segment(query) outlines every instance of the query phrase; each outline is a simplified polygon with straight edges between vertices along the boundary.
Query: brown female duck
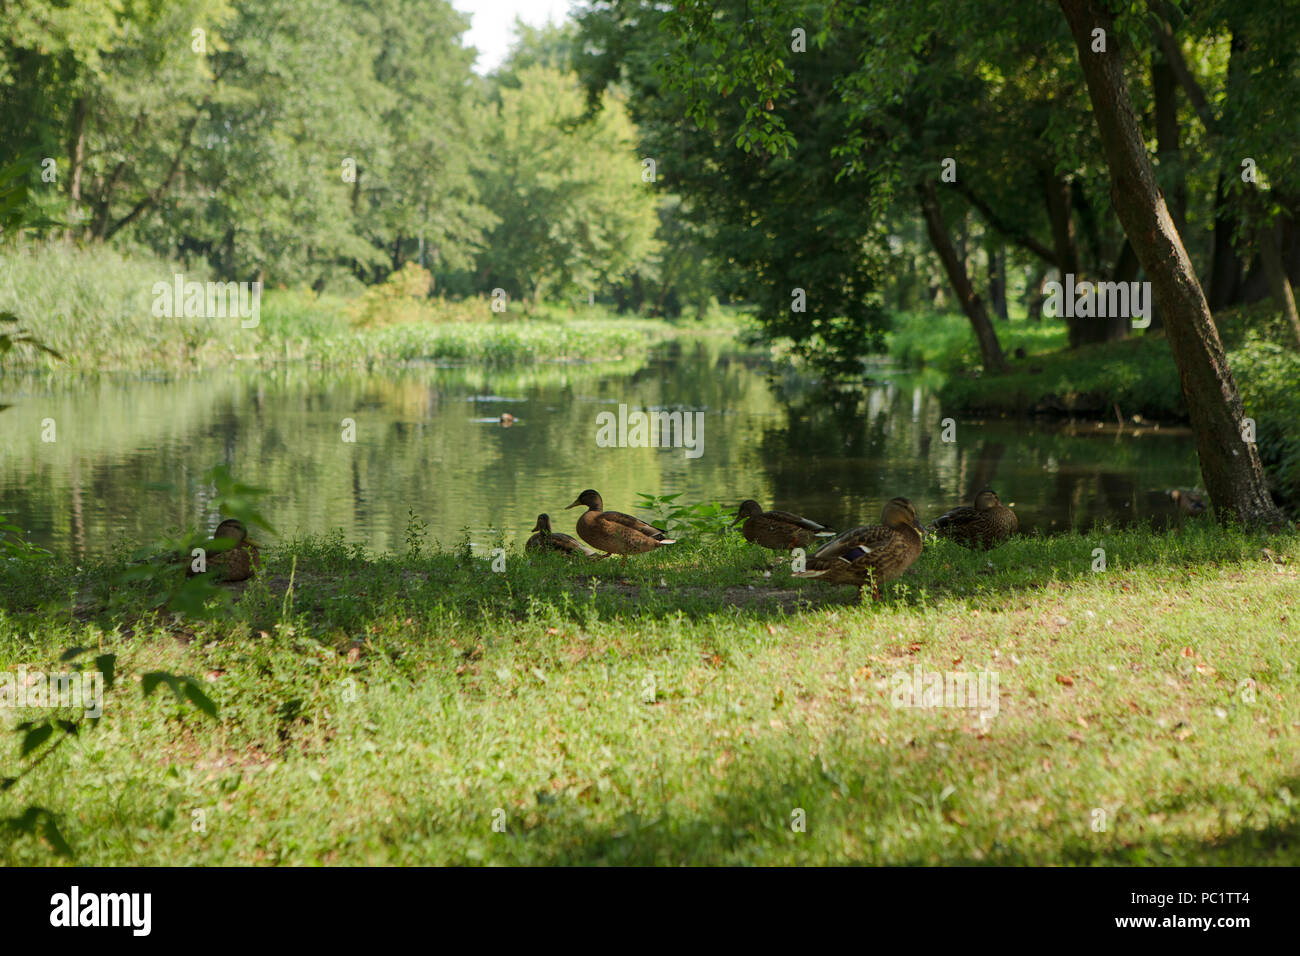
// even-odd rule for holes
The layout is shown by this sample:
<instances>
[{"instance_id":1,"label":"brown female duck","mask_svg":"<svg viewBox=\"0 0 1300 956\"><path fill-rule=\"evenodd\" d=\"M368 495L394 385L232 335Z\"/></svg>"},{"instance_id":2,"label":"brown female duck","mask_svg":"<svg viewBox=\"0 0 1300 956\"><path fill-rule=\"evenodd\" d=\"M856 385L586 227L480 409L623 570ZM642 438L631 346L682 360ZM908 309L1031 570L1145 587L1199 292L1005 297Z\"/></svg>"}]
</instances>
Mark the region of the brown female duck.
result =
<instances>
[{"instance_id":1,"label":"brown female duck","mask_svg":"<svg viewBox=\"0 0 1300 956\"><path fill-rule=\"evenodd\" d=\"M623 556L651 551L661 546L676 543L673 539L666 538L666 533L635 517L618 512L604 510L601 496L595 490L589 489L582 492L569 508L585 506L588 510L578 519L576 529L579 537L597 550Z\"/></svg>"},{"instance_id":2,"label":"brown female duck","mask_svg":"<svg viewBox=\"0 0 1300 956\"><path fill-rule=\"evenodd\" d=\"M525 550L537 552L546 551L554 551L576 556L591 556L595 554L581 542L569 535L552 531L551 522L548 513L539 514L532 532L536 532L526 541Z\"/></svg>"},{"instance_id":3,"label":"brown female duck","mask_svg":"<svg viewBox=\"0 0 1300 956\"><path fill-rule=\"evenodd\" d=\"M817 537L831 537L834 533L822 525L796 514L783 511L763 511L757 501L750 499L741 503L733 526L744 521L741 530L746 540L776 551L789 551L797 547L808 548Z\"/></svg>"},{"instance_id":4,"label":"brown female duck","mask_svg":"<svg viewBox=\"0 0 1300 956\"><path fill-rule=\"evenodd\" d=\"M1186 491L1179 489L1175 489L1169 492L1169 496L1182 514L1194 517L1204 515L1207 511L1208 506L1204 497L1198 493Z\"/></svg>"},{"instance_id":5,"label":"brown female duck","mask_svg":"<svg viewBox=\"0 0 1300 956\"><path fill-rule=\"evenodd\" d=\"M236 582L248 579L260 565L260 551L248 536L246 526L239 519L224 519L218 526L204 550L202 571L196 569L197 557L187 568L187 577L206 572L215 579L223 582Z\"/></svg>"},{"instance_id":6,"label":"brown female duck","mask_svg":"<svg viewBox=\"0 0 1300 956\"><path fill-rule=\"evenodd\" d=\"M934 521L931 528L936 535L954 540L972 549L978 547L987 550L1001 544L1018 531L1018 520L1014 512L1002 504L994 491L988 487L976 494L973 507L961 506L946 513Z\"/></svg>"},{"instance_id":7,"label":"brown female duck","mask_svg":"<svg viewBox=\"0 0 1300 956\"><path fill-rule=\"evenodd\" d=\"M859 596L866 583L871 582L874 598L879 599L879 585L898 578L921 554L923 532L918 522L915 509L909 499L897 497L886 503L882 511L882 525L854 528L833 538L807 559L806 570L795 573L794 577L813 578L834 584L855 584L859 589Z\"/></svg>"}]
</instances>

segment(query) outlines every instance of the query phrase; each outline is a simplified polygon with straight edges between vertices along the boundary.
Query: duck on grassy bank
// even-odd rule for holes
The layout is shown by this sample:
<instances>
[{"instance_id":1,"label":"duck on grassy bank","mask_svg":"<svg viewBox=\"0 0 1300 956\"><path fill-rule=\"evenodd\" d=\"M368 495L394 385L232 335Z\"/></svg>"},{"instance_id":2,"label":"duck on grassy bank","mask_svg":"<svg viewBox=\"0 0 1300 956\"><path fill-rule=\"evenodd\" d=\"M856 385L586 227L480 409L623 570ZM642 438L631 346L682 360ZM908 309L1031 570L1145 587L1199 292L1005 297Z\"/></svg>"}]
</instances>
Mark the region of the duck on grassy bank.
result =
<instances>
[{"instance_id":1,"label":"duck on grassy bank","mask_svg":"<svg viewBox=\"0 0 1300 956\"><path fill-rule=\"evenodd\" d=\"M931 530L938 536L953 540L970 548L991 549L1009 539L1018 529L1018 520L1014 512L1002 504L996 493L990 488L985 488L976 495L973 507L961 506L948 511L932 523Z\"/></svg>"},{"instance_id":2,"label":"duck on grassy bank","mask_svg":"<svg viewBox=\"0 0 1300 956\"><path fill-rule=\"evenodd\" d=\"M221 521L204 550L202 571L196 570L192 563L187 569L187 576L191 577L203 573L212 574L215 581L234 582L247 580L261 564L259 549L248 536L247 530L243 522L237 519L228 518Z\"/></svg>"},{"instance_id":3,"label":"duck on grassy bank","mask_svg":"<svg viewBox=\"0 0 1300 956\"><path fill-rule=\"evenodd\" d=\"M676 543L674 539L668 539L665 532L637 518L620 512L604 510L602 497L593 488L582 492L568 508L584 506L588 509L577 521L576 530L580 538L599 551L624 556L652 551L662 546Z\"/></svg>"},{"instance_id":4,"label":"duck on grassy bank","mask_svg":"<svg viewBox=\"0 0 1300 956\"><path fill-rule=\"evenodd\" d=\"M808 548L818 537L832 537L834 532L822 525L796 514L784 511L764 511L756 500L749 499L741 503L732 526L742 523L741 531L746 540L772 550L787 552L797 547Z\"/></svg>"},{"instance_id":5,"label":"duck on grassy bank","mask_svg":"<svg viewBox=\"0 0 1300 956\"><path fill-rule=\"evenodd\" d=\"M827 542L807 560L806 569L795 573L794 577L815 579L834 584L852 584L858 587L860 600L863 587L870 581L875 599L880 599L879 585L900 577L920 556L924 532L918 522L915 508L907 498L897 497L887 502L882 510L881 524L850 529Z\"/></svg>"},{"instance_id":6,"label":"duck on grassy bank","mask_svg":"<svg viewBox=\"0 0 1300 956\"><path fill-rule=\"evenodd\" d=\"M547 513L538 514L535 526L532 530L534 534L526 541L525 550L535 552L552 551L574 556L592 557L595 553L580 541L567 534L553 532L551 525L551 519Z\"/></svg>"}]
</instances>

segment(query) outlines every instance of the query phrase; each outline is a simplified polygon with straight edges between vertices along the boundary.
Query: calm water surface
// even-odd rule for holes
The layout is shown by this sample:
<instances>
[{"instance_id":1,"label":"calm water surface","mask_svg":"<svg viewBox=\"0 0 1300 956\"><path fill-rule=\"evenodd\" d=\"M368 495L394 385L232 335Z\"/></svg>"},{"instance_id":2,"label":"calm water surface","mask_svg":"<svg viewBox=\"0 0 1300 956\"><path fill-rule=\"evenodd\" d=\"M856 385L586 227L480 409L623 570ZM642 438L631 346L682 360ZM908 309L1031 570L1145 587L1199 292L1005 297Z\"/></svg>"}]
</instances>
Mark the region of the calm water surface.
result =
<instances>
[{"instance_id":1,"label":"calm water surface","mask_svg":"<svg viewBox=\"0 0 1300 956\"><path fill-rule=\"evenodd\" d=\"M467 536L480 553L504 536L507 546L521 545L539 512L550 512L558 530L571 531L578 512L563 510L584 487L600 490L608 508L635 510L637 492L682 493L681 502L720 500L733 506L745 496L840 527L877 521L883 501L898 494L912 498L926 521L989 483L1018 511L1022 529L1049 533L1101 521L1168 520L1168 488L1195 486L1199 479L1193 439L1180 430L1118 435L1043 423L958 420L955 442L942 441L942 412L928 378L881 367L863 387L829 396L810 379L772 375L765 356L708 340L683 340L641 358L594 365L545 365L506 371L428 366L342 374L307 369L235 370L177 379L101 378L91 384L51 387L32 379L0 379L0 461L0 511L47 549L80 555L151 540L190 524L213 530L219 518L201 475L215 464L226 463L238 479L270 490L261 508L276 530L267 543L341 528L345 539L381 551L403 549L410 510L428 525L429 537L448 547ZM630 407L704 412L703 455L692 459L679 449L596 447L597 414ZM54 419L55 442L41 441L45 419ZM355 442L344 442L344 418L355 421ZM498 421L506 410L518 419L510 428Z\"/></svg>"}]
</instances>

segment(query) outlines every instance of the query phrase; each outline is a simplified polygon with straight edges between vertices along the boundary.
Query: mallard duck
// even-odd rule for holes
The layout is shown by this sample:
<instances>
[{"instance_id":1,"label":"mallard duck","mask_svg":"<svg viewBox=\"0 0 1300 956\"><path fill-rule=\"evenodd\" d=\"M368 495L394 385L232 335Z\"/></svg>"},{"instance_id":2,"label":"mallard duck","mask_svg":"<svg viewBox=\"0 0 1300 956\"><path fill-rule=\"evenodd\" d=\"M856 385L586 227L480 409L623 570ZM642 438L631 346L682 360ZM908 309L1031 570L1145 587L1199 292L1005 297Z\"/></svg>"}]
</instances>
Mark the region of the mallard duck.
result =
<instances>
[{"instance_id":1,"label":"mallard duck","mask_svg":"<svg viewBox=\"0 0 1300 956\"><path fill-rule=\"evenodd\" d=\"M813 578L834 584L855 584L859 589L859 596L868 580L872 584L874 598L879 599L879 585L898 578L921 555L923 531L918 523L915 508L907 498L897 497L887 502L882 510L881 525L855 528L834 537L807 559L806 570L793 574L800 578Z\"/></svg>"},{"instance_id":2,"label":"mallard duck","mask_svg":"<svg viewBox=\"0 0 1300 956\"><path fill-rule=\"evenodd\" d=\"M834 533L823 526L799 515L783 511L763 511L759 503L751 499L741 502L733 527L743 521L741 531L746 540L772 550L787 552L797 547L808 548L817 537L831 537Z\"/></svg>"},{"instance_id":3,"label":"mallard duck","mask_svg":"<svg viewBox=\"0 0 1300 956\"><path fill-rule=\"evenodd\" d=\"M975 496L974 507L962 506L951 510L941 516L932 523L931 529L936 535L954 540L970 548L981 547L988 550L1002 543L1018 530L1018 519L1012 510L1001 504L1000 500L992 489L986 487Z\"/></svg>"},{"instance_id":4,"label":"mallard duck","mask_svg":"<svg viewBox=\"0 0 1300 956\"><path fill-rule=\"evenodd\" d=\"M672 544L676 541L666 537L666 533L635 517L618 512L604 510L601 496L595 490L589 489L582 492L569 508L585 506L588 510L578 518L576 529L579 537L597 550L623 556L651 551L661 546Z\"/></svg>"},{"instance_id":5,"label":"mallard duck","mask_svg":"<svg viewBox=\"0 0 1300 956\"><path fill-rule=\"evenodd\" d=\"M256 545L249 539L245 525L237 519L225 519L219 524L205 550L204 559L207 573L224 582L236 582L248 579L260 565L260 553ZM195 571L192 562L187 569L187 577L203 572Z\"/></svg>"},{"instance_id":6,"label":"mallard duck","mask_svg":"<svg viewBox=\"0 0 1300 956\"><path fill-rule=\"evenodd\" d=\"M1201 516L1207 512L1208 504L1203 496L1195 492L1191 492L1175 489L1169 492L1170 498L1183 514L1190 516Z\"/></svg>"},{"instance_id":7,"label":"mallard duck","mask_svg":"<svg viewBox=\"0 0 1300 956\"><path fill-rule=\"evenodd\" d=\"M539 515L532 531L536 532L526 542L525 551L555 551L573 555L591 556L595 554L581 542L569 535L552 531L549 515L545 513Z\"/></svg>"}]
</instances>

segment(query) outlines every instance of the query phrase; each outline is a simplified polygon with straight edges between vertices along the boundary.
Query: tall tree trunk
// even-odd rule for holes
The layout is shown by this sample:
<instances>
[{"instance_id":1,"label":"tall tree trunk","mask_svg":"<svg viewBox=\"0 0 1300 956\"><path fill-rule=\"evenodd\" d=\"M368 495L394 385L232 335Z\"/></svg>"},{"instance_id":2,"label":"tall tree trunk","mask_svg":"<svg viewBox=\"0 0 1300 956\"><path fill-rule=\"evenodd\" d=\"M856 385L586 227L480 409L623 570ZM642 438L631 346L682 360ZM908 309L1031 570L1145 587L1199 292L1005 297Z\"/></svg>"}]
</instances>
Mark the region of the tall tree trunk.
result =
<instances>
[{"instance_id":1,"label":"tall tree trunk","mask_svg":"<svg viewBox=\"0 0 1300 956\"><path fill-rule=\"evenodd\" d=\"M959 255L946 226L933 182L928 181L916 187L930 240L943 265L958 301L971 324L980 348L983 365L987 372L1000 373L1008 370L1007 362L981 299L975 291L962 259Z\"/></svg>"},{"instance_id":2,"label":"tall tree trunk","mask_svg":"<svg viewBox=\"0 0 1300 956\"><path fill-rule=\"evenodd\" d=\"M1001 243L990 233L985 234L985 247L988 265L988 280L990 304L995 315L1003 321L1009 320L1006 291L1005 254Z\"/></svg>"},{"instance_id":3,"label":"tall tree trunk","mask_svg":"<svg viewBox=\"0 0 1300 956\"><path fill-rule=\"evenodd\" d=\"M68 213L69 227L65 232L65 241L71 239L73 230L71 224L77 221L80 212L86 136L86 123L88 112L88 98L83 94L74 102L69 140L69 206Z\"/></svg>"},{"instance_id":4,"label":"tall tree trunk","mask_svg":"<svg viewBox=\"0 0 1300 956\"><path fill-rule=\"evenodd\" d=\"M1048 167L1042 169L1042 180L1046 209L1051 229L1057 264L1060 271L1060 281L1064 284L1067 273L1075 275L1076 281L1081 280L1077 242L1071 208L1071 187L1070 182ZM1091 335L1096 329L1096 319L1075 317L1065 317L1068 329L1068 344L1071 349L1095 340Z\"/></svg>"},{"instance_id":5,"label":"tall tree trunk","mask_svg":"<svg viewBox=\"0 0 1300 956\"><path fill-rule=\"evenodd\" d=\"M1071 211L1071 185L1065 178L1050 170L1043 171L1044 196L1051 229L1057 264L1062 274L1062 282L1066 273L1079 274L1079 259L1074 226Z\"/></svg>"},{"instance_id":6,"label":"tall tree trunk","mask_svg":"<svg viewBox=\"0 0 1300 956\"><path fill-rule=\"evenodd\" d=\"M1177 112L1177 80L1173 70L1160 52L1152 52L1151 76L1154 99L1157 140L1157 157L1160 165L1161 179L1169 199L1171 216L1181 237L1186 234L1186 218L1187 198L1186 177L1181 155L1180 134Z\"/></svg>"},{"instance_id":7,"label":"tall tree trunk","mask_svg":"<svg viewBox=\"0 0 1300 956\"><path fill-rule=\"evenodd\" d=\"M1211 272L1209 291L1209 306L1215 311L1239 302L1244 270L1242 261L1234 243L1234 223L1229 206L1224 182L1225 174L1221 171L1218 176L1215 193L1215 210Z\"/></svg>"},{"instance_id":8,"label":"tall tree trunk","mask_svg":"<svg viewBox=\"0 0 1300 956\"><path fill-rule=\"evenodd\" d=\"M1300 345L1300 320L1292 287L1283 263L1282 250L1284 227L1284 220L1279 215L1271 225L1263 227L1259 230L1260 256L1274 302L1287 320L1297 338L1297 345Z\"/></svg>"},{"instance_id":9,"label":"tall tree trunk","mask_svg":"<svg viewBox=\"0 0 1300 956\"><path fill-rule=\"evenodd\" d=\"M1027 310L1027 318L1029 322L1041 323L1044 305L1046 298L1043 292L1043 287L1046 280L1048 271L1046 266L1038 265L1035 269L1029 282L1026 287L1023 299Z\"/></svg>"},{"instance_id":10,"label":"tall tree trunk","mask_svg":"<svg viewBox=\"0 0 1300 956\"><path fill-rule=\"evenodd\" d=\"M1243 440L1243 406L1200 284L1158 187L1124 75L1122 56L1113 17L1101 0L1057 0L1074 37L1111 178L1111 197L1118 216L1152 286L1154 297L1164 315L1166 330L1197 442L1202 475L1220 521L1233 517L1249 524L1281 525L1284 519L1269 495L1256 445ZM1092 53L1094 29L1105 31L1106 52Z\"/></svg>"}]
</instances>

